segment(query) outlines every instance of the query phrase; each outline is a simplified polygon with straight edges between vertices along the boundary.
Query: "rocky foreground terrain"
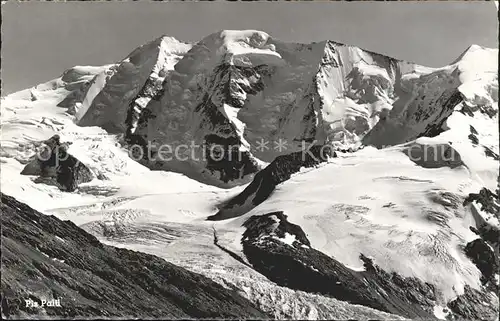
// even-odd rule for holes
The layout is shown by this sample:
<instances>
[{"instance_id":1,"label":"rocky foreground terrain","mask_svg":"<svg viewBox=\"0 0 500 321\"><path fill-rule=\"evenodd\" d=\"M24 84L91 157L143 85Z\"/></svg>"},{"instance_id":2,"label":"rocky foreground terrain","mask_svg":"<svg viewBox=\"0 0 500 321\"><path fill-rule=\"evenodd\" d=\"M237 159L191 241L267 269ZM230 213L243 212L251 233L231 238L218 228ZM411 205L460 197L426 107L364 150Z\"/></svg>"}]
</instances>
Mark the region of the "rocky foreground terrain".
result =
<instances>
[{"instance_id":1,"label":"rocky foreground terrain","mask_svg":"<svg viewBox=\"0 0 500 321\"><path fill-rule=\"evenodd\" d=\"M2 228L2 318L16 318L55 316L64 318L85 317L108 317L149 318L153 317L174 318L249 318L264 319L270 317L234 290L228 289L199 274L191 272L152 255L105 245L70 221L62 221L53 216L44 215L9 196L1 193ZM60 306L42 306L42 300L49 301L60 298ZM37 303L37 307L26 304L26 300L31 300Z\"/></svg>"}]
</instances>

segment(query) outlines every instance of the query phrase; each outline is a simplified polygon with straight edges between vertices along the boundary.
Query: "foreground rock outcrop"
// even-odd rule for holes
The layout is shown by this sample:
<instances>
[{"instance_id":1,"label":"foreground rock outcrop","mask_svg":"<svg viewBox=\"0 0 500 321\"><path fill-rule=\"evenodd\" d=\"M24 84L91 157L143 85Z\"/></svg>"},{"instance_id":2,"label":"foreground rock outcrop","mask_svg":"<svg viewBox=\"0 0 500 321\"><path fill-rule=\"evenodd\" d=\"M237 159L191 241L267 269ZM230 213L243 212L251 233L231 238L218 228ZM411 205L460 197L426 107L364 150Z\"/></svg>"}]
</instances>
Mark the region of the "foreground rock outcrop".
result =
<instances>
[{"instance_id":1,"label":"foreground rock outcrop","mask_svg":"<svg viewBox=\"0 0 500 321\"><path fill-rule=\"evenodd\" d=\"M47 140L42 142L43 148L42 152L32 157L32 160L26 165L21 173L23 175L34 175L39 176L39 180L55 180L56 185L61 189L66 191L71 192L77 189L79 184L89 182L94 178L92 171L85 165L72 155L67 152L70 143L61 143L60 136L56 134Z\"/></svg>"},{"instance_id":2,"label":"foreground rock outcrop","mask_svg":"<svg viewBox=\"0 0 500 321\"><path fill-rule=\"evenodd\" d=\"M62 221L53 216L44 215L9 196L1 194L2 230L2 318L33 318L48 317L71 318L77 317L176 318L265 318L269 317L233 290L229 290L203 276L184 269L151 255L101 244L98 240L69 221ZM60 299L60 306L38 308L25 304L28 299L40 306L43 300Z\"/></svg>"}]
</instances>

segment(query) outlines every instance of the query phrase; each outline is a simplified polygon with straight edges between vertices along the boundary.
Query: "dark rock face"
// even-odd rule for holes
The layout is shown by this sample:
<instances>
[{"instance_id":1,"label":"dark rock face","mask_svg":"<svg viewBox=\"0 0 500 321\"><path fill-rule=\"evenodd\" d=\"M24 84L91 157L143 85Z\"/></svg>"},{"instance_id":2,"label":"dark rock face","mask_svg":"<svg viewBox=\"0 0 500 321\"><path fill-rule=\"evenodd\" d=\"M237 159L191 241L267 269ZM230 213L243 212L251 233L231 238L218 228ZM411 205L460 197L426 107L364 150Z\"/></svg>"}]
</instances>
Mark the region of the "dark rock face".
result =
<instances>
[{"instance_id":1,"label":"dark rock face","mask_svg":"<svg viewBox=\"0 0 500 321\"><path fill-rule=\"evenodd\" d=\"M325 161L330 157L335 157L336 155L331 146L325 145L311 145L310 147L298 152L279 156L265 168L256 174L251 184L246 188L241 193L224 205L222 209L216 214L207 218L210 220L217 220L226 219L232 217L227 212L227 210L245 203L248 199L254 195L252 203L255 206L259 205L269 197L277 185L289 179L291 175L299 171L301 167L313 167Z\"/></svg>"},{"instance_id":2,"label":"dark rock face","mask_svg":"<svg viewBox=\"0 0 500 321\"><path fill-rule=\"evenodd\" d=\"M224 63L215 67L213 74L209 81L210 85L208 91L204 94L202 102L196 106L195 113L201 116L204 120L198 126L207 133L204 137L203 144L207 158L205 166L208 171L224 183L241 179L258 171L258 167L249 152L240 152L239 149L242 144L241 139L235 126L219 109L223 104L242 109L245 103L247 95L254 95L264 89L260 72L265 72L267 66L249 67L236 66Z\"/></svg>"},{"instance_id":3,"label":"dark rock face","mask_svg":"<svg viewBox=\"0 0 500 321\"><path fill-rule=\"evenodd\" d=\"M446 167L455 168L464 165L460 155L451 145L447 144L426 145L414 142L407 145L403 152L412 161L416 164L425 168L435 168Z\"/></svg>"},{"instance_id":4,"label":"dark rock face","mask_svg":"<svg viewBox=\"0 0 500 321\"><path fill-rule=\"evenodd\" d=\"M304 245L310 248L310 243L304 231L297 225L288 222L287 217L283 212L280 211L267 214L263 216L254 216L245 222L244 225L247 229L243 236L244 241L252 239L255 240L261 237L267 237L275 234L279 238L285 238L286 233L290 234L295 237L295 241L292 243L294 247ZM275 223L279 223L276 227Z\"/></svg>"},{"instance_id":5,"label":"dark rock face","mask_svg":"<svg viewBox=\"0 0 500 321\"><path fill-rule=\"evenodd\" d=\"M470 193L463 202L463 207L473 202L479 203L481 211L482 211L492 215L500 219L500 199L499 194L500 190L497 189L495 193L486 188L482 188L479 193ZM496 226L491 224L483 217L479 215L475 215L476 227L470 227L470 229L490 245L494 248L494 253L498 261L500 245L500 230Z\"/></svg>"},{"instance_id":6,"label":"dark rock face","mask_svg":"<svg viewBox=\"0 0 500 321\"><path fill-rule=\"evenodd\" d=\"M1 194L2 230L2 315L7 318L32 317L41 317L43 313L49 317L69 318L82 317L168 318L252 318L261 319L269 317L233 290L227 289L205 277L174 265L154 256L101 244L98 240L69 221L62 221L53 216L44 215L6 195ZM30 299L39 304L44 300L56 299L60 298L61 307L48 307L41 309L27 307L25 301Z\"/></svg>"},{"instance_id":7,"label":"dark rock face","mask_svg":"<svg viewBox=\"0 0 500 321\"><path fill-rule=\"evenodd\" d=\"M207 183L226 187L236 184L240 180L251 179L250 175L258 171L259 167L249 152L238 151L242 144L242 138L235 125L220 109L224 104L240 109L244 106L247 96L254 95L263 90L264 86L262 78L267 74L267 66L245 67L232 65L227 63L221 63L215 67L207 81L207 88L200 87L196 90L201 100L190 108L183 106L174 107L162 105L161 101L165 95L175 95L177 92L165 92L165 88L170 88L168 82L184 81L184 79L176 79L175 72L171 77L167 77L162 84L147 81L140 93L129 105L126 124L125 142L130 145L136 144L140 146L151 155L150 159L139 159L142 164L153 169L161 169L185 172L187 167L202 174L192 177ZM189 150L190 155L184 155L175 159L164 161L156 157L158 152L157 147L165 143L171 144L173 140L172 148L176 148L182 144L201 147L202 152L198 153L198 149ZM164 130L165 122L175 127L166 136L156 137L156 133L152 132L152 128L156 128L156 132ZM149 103L144 106L139 105L137 98L150 98L158 103ZM155 145L150 148L146 146L151 141ZM217 149L221 150L219 158Z\"/></svg>"},{"instance_id":8,"label":"dark rock face","mask_svg":"<svg viewBox=\"0 0 500 321\"><path fill-rule=\"evenodd\" d=\"M499 308L498 307L498 297L491 292L479 291L470 287L467 284L464 288L464 294L459 296L454 300L448 303L448 307L451 311L455 320L493 320L498 319Z\"/></svg>"},{"instance_id":9,"label":"dark rock face","mask_svg":"<svg viewBox=\"0 0 500 321\"><path fill-rule=\"evenodd\" d=\"M127 111L127 115L125 121L125 141L130 142L129 140L133 140L135 128L134 128L138 123L142 123L147 121L148 114L142 115L142 113L145 109L146 106L139 103L138 102L140 98L145 99L159 99L163 93L163 83L155 79L150 76L138 94L136 98L129 103L129 107Z\"/></svg>"},{"instance_id":10,"label":"dark rock face","mask_svg":"<svg viewBox=\"0 0 500 321\"><path fill-rule=\"evenodd\" d=\"M470 133L468 136L469 139L475 147L479 144L478 132L471 124L470 126ZM500 158L499 154L490 148L486 146L482 145L482 147L484 150L485 156L488 157L492 158L497 161L500 160ZM471 111L471 115L470 113L469 116L473 117L474 115Z\"/></svg>"},{"instance_id":11,"label":"dark rock face","mask_svg":"<svg viewBox=\"0 0 500 321\"><path fill-rule=\"evenodd\" d=\"M496 227L489 225L484 224L478 228L473 227L469 227L474 233L478 235L495 249L498 256L498 252L500 243L500 230Z\"/></svg>"},{"instance_id":12,"label":"dark rock face","mask_svg":"<svg viewBox=\"0 0 500 321\"><path fill-rule=\"evenodd\" d=\"M460 110L461 113L472 117L474 116L474 112L478 111L482 114L487 115L491 118L492 118L499 112L490 105L486 105L470 106L466 104L464 104Z\"/></svg>"},{"instance_id":13,"label":"dark rock face","mask_svg":"<svg viewBox=\"0 0 500 321\"><path fill-rule=\"evenodd\" d=\"M239 98L239 94L243 93L247 93L253 96L264 89L261 73L265 74L268 68L266 65L261 65L253 67L246 67L228 64L224 63L215 68L215 73L220 75L228 80L224 84L222 91L224 98L222 99L233 107L242 108L245 102ZM243 79L248 79L248 82L240 81Z\"/></svg>"},{"instance_id":14,"label":"dark rock face","mask_svg":"<svg viewBox=\"0 0 500 321\"><path fill-rule=\"evenodd\" d=\"M478 134L477 130L472 126L470 126L470 134L468 136L469 140L471 141L473 145L475 145L479 144L479 140L477 136Z\"/></svg>"},{"instance_id":15,"label":"dark rock face","mask_svg":"<svg viewBox=\"0 0 500 321\"><path fill-rule=\"evenodd\" d=\"M470 133L468 136L469 140L471 141L474 146L476 146L479 144L478 131L472 126L470 126ZM484 150L485 156L488 157L492 158L497 161L500 160L500 158L499 154L488 147L483 145L482 147ZM469 116L473 117L473 113Z\"/></svg>"},{"instance_id":16,"label":"dark rock face","mask_svg":"<svg viewBox=\"0 0 500 321\"><path fill-rule=\"evenodd\" d=\"M327 295L343 300L411 318L433 318L432 310L436 300L434 287L415 278L407 278L394 273L389 273L381 269L368 258L360 256L365 263L366 271L359 272L351 270L336 260L310 247L310 243L300 226L290 223L282 212L275 212L260 216L253 216L244 223L246 230L242 237L243 251L246 256L255 269L279 285L299 290Z\"/></svg>"},{"instance_id":17,"label":"dark rock face","mask_svg":"<svg viewBox=\"0 0 500 321\"><path fill-rule=\"evenodd\" d=\"M500 230L496 226L491 224L483 217L479 215L475 215L476 227L471 226L470 229L480 237L468 243L464 249L465 253L482 273L481 282L483 287L479 290L466 287L463 295L460 296L455 300L447 304L460 319L471 319L471 316L477 316L472 319L485 319L492 320L498 317L498 295L500 288L498 281L498 277L500 272L499 268ZM471 193L464 201L463 205L465 206L473 202L477 202L480 206L482 211L490 214L500 219L500 206L498 190L494 193L486 188L482 188L479 193Z\"/></svg>"},{"instance_id":18,"label":"dark rock face","mask_svg":"<svg viewBox=\"0 0 500 321\"><path fill-rule=\"evenodd\" d=\"M484 151L486 156L494 159L495 160L499 161L500 159L500 155L489 148L485 146L482 147L484 147Z\"/></svg>"},{"instance_id":19,"label":"dark rock face","mask_svg":"<svg viewBox=\"0 0 500 321\"><path fill-rule=\"evenodd\" d=\"M231 137L226 138L211 134L205 137L205 152L207 156L207 160L206 169L213 173L219 173L219 179L225 183L235 179L239 179L258 171L258 167L252 159L250 153L239 151L240 143L238 139Z\"/></svg>"},{"instance_id":20,"label":"dark rock face","mask_svg":"<svg viewBox=\"0 0 500 321\"><path fill-rule=\"evenodd\" d=\"M469 257L482 273L482 278L481 280L484 285L490 282L494 284L494 275L498 273L499 265L497 259L493 250L484 240L479 238L468 243L464 250L465 254Z\"/></svg>"},{"instance_id":21,"label":"dark rock face","mask_svg":"<svg viewBox=\"0 0 500 321\"><path fill-rule=\"evenodd\" d=\"M93 175L90 169L73 156L67 152L68 143L61 143L59 135L55 135L42 143L47 147L43 152L34 156L32 161L26 165L21 174L24 175L37 175L44 179L54 179L61 190L71 192L77 189L79 184L89 182L93 179Z\"/></svg>"},{"instance_id":22,"label":"dark rock face","mask_svg":"<svg viewBox=\"0 0 500 321\"><path fill-rule=\"evenodd\" d=\"M468 197L464 201L464 207L474 201L481 205L481 210L489 213L494 215L500 219L500 202L499 189L495 193L486 188L482 188L479 193L470 193Z\"/></svg>"},{"instance_id":23,"label":"dark rock face","mask_svg":"<svg viewBox=\"0 0 500 321\"><path fill-rule=\"evenodd\" d=\"M454 108L463 101L462 95L459 91L455 89L455 90L442 95L435 104L438 106L442 106L441 112L436 116L436 122L430 123L425 129L418 137L435 137L444 132L443 126L448 118L453 112ZM422 117L423 121L424 120L430 117L430 113ZM420 121L420 116L418 113L416 120Z\"/></svg>"}]
</instances>

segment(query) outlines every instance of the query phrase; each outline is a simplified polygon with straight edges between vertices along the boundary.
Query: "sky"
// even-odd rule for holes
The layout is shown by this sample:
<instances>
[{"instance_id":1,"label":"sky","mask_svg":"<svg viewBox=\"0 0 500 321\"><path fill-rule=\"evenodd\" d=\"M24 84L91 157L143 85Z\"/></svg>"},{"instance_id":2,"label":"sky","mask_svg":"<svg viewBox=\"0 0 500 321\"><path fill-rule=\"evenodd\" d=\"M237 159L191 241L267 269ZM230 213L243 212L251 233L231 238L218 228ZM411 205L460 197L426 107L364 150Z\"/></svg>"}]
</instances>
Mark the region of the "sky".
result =
<instances>
[{"instance_id":1,"label":"sky","mask_svg":"<svg viewBox=\"0 0 500 321\"><path fill-rule=\"evenodd\" d=\"M85 1L67 2L22 2L8 1L2 5L2 96L55 78L74 65L103 65L121 60L137 47L164 34L186 41L197 41L214 32L225 29L257 29L267 32L273 37L285 41L306 43L328 39L357 46L372 51L431 67L439 67L454 61L471 43L498 49L498 25L497 10L493 2L436 1L412 2L230 2L90 2Z\"/></svg>"}]
</instances>

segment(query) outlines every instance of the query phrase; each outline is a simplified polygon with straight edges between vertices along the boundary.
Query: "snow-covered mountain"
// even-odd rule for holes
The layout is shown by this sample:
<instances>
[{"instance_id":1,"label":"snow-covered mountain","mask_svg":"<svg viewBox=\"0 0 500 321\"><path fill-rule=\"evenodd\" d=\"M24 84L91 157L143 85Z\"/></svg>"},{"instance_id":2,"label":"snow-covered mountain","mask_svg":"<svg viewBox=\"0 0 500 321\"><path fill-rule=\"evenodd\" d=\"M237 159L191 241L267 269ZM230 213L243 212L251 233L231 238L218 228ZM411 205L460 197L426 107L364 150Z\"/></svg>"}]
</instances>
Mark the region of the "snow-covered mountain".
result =
<instances>
[{"instance_id":1,"label":"snow-covered mountain","mask_svg":"<svg viewBox=\"0 0 500 321\"><path fill-rule=\"evenodd\" d=\"M192 45L164 35L134 50L120 62L100 67L78 66L66 71L57 79L2 98L1 190L40 211L68 219L106 243L152 254L204 275L229 288L235 288L266 314L279 318L376 318L419 317L491 319L498 315L498 253L499 220L498 181L498 50L472 45L453 62L441 68L428 68L332 41L307 44L286 43L256 30L216 32ZM52 175L30 171L33 157L57 133L71 157L84 165L86 179L67 183L78 188L72 192L60 187L61 168L47 161L36 168L50 168ZM313 285L298 280L302 276Z\"/></svg>"}]
</instances>

